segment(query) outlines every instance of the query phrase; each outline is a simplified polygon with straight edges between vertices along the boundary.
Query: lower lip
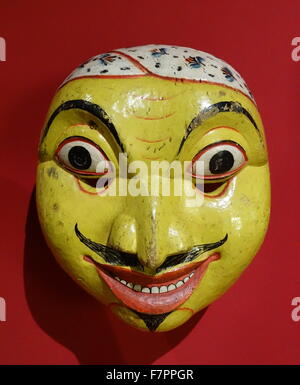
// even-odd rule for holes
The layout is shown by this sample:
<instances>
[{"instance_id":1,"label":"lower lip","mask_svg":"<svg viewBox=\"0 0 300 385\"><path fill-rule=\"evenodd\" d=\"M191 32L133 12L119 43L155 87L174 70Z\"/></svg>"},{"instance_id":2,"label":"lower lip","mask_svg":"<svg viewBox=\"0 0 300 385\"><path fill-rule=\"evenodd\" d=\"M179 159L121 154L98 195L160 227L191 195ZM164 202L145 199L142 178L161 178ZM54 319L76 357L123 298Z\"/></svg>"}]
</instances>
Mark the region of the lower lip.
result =
<instances>
[{"instance_id":1,"label":"lower lip","mask_svg":"<svg viewBox=\"0 0 300 385\"><path fill-rule=\"evenodd\" d=\"M163 293L152 294L135 291L116 280L100 268L96 266L99 275L106 283L117 298L124 304L131 309L142 313L151 314L161 314L171 312L184 303L190 297L194 290L201 280L205 273L210 263L220 258L219 254L215 253L202 262L194 271L194 275L182 286L171 291Z\"/></svg>"}]
</instances>

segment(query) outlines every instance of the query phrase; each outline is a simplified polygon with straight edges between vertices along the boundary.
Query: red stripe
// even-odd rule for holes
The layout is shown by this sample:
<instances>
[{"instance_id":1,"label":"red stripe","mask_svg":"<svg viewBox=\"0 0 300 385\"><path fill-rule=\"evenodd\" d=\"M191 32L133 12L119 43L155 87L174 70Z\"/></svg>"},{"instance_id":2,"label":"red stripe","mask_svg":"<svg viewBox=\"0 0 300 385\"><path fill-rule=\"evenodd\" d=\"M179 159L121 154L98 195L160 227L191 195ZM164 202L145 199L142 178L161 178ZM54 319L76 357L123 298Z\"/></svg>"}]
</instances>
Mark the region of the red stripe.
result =
<instances>
[{"instance_id":1,"label":"red stripe","mask_svg":"<svg viewBox=\"0 0 300 385\"><path fill-rule=\"evenodd\" d=\"M206 134L214 130L223 128L232 130L237 132L239 133L241 132L237 129L229 126L216 126L218 127L214 127L210 129L206 132Z\"/></svg>"},{"instance_id":2,"label":"red stripe","mask_svg":"<svg viewBox=\"0 0 300 385\"><path fill-rule=\"evenodd\" d=\"M146 75L96 75L84 76L85 75L77 77L68 80L58 87L58 91L59 90L69 83L76 80L81 79L85 79L89 78L96 79L121 79L138 78L148 76Z\"/></svg>"},{"instance_id":3,"label":"red stripe","mask_svg":"<svg viewBox=\"0 0 300 385\"><path fill-rule=\"evenodd\" d=\"M134 117L138 119L149 120L159 120L163 119L168 118L175 114L175 112L171 113L167 115L160 117L146 117L134 115Z\"/></svg>"},{"instance_id":4,"label":"red stripe","mask_svg":"<svg viewBox=\"0 0 300 385\"><path fill-rule=\"evenodd\" d=\"M136 137L134 138L142 142L151 143L157 143L168 140L170 137L165 138L163 139L153 140L149 140L141 138Z\"/></svg>"},{"instance_id":5,"label":"red stripe","mask_svg":"<svg viewBox=\"0 0 300 385\"><path fill-rule=\"evenodd\" d=\"M126 58L130 61L138 68L146 74L152 74L147 68L143 66L140 62L129 55L119 51L112 51L112 52L125 57Z\"/></svg>"},{"instance_id":6,"label":"red stripe","mask_svg":"<svg viewBox=\"0 0 300 385\"><path fill-rule=\"evenodd\" d=\"M193 316L195 314L194 310L190 308L186 307L182 307L182 308L175 309L175 311L183 310L181 311L186 310L187 310L191 312Z\"/></svg>"}]
</instances>

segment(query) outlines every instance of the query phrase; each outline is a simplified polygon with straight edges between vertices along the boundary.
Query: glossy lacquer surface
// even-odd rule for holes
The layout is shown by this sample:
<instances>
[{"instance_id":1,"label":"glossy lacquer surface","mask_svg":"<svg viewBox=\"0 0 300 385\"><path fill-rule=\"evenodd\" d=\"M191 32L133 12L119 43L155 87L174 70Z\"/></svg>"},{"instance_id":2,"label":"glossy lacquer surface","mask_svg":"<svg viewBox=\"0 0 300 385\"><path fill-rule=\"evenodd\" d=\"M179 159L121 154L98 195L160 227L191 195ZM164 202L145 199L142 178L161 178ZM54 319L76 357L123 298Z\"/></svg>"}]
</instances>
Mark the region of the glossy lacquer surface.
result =
<instances>
[{"instance_id":1,"label":"glossy lacquer surface","mask_svg":"<svg viewBox=\"0 0 300 385\"><path fill-rule=\"evenodd\" d=\"M48 244L62 268L80 285L125 321L135 327L149 331L167 331L184 323L195 313L205 308L224 293L236 280L254 257L263 240L268 225L270 202L268 161L263 125L253 97L242 78L231 66L209 54L188 48L152 45L112 51L96 56L76 69L59 88L53 100L42 132L39 153L40 159L37 174L37 204L40 222ZM183 183L188 184L202 204L193 205L188 190L176 195L175 184L182 175L169 173L170 193L165 195L161 190L156 194L144 193L151 190L152 164L162 161L169 165L175 162L182 166L182 174L191 176ZM128 194L128 185L134 184L137 171L133 166L136 161L142 162L147 170L142 179L145 183L141 194ZM125 193L118 193L121 184L126 182ZM157 179L161 181L167 178L158 172ZM199 174L196 166L198 163L204 165ZM126 158L125 168L120 153Z\"/></svg>"}]
</instances>

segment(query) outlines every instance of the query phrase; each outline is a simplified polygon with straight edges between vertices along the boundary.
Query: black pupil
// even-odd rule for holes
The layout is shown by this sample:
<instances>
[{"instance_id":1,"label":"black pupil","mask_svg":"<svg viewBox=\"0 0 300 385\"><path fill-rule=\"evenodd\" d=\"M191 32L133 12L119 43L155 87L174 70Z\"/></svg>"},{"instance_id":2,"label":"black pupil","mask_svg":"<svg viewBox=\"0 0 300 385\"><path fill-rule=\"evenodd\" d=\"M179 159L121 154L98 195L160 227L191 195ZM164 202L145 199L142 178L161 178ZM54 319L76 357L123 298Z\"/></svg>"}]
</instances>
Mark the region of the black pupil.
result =
<instances>
[{"instance_id":1,"label":"black pupil","mask_svg":"<svg viewBox=\"0 0 300 385\"><path fill-rule=\"evenodd\" d=\"M75 168L81 170L85 170L89 168L90 168L92 161L89 151L85 148L81 146L75 146L69 151L68 156L68 158L71 165Z\"/></svg>"},{"instance_id":2,"label":"black pupil","mask_svg":"<svg viewBox=\"0 0 300 385\"><path fill-rule=\"evenodd\" d=\"M210 160L209 165L209 169L212 174L221 174L226 172L230 170L234 164L234 158L231 152L226 150L224 150L216 153Z\"/></svg>"}]
</instances>

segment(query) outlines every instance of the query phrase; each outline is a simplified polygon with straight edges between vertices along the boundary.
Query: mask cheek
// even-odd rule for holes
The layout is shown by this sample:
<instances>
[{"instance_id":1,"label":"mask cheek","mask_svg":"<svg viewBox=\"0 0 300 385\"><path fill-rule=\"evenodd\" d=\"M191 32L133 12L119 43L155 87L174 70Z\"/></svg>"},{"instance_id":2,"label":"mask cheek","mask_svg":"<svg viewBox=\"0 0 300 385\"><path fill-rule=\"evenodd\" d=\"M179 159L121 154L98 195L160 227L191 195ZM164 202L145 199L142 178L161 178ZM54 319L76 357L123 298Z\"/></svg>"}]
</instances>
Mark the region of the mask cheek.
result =
<instances>
[{"instance_id":1,"label":"mask cheek","mask_svg":"<svg viewBox=\"0 0 300 385\"><path fill-rule=\"evenodd\" d=\"M200 310L207 306L223 294L238 278L250 263L257 252L263 240L267 228L269 217L269 208L270 204L268 170L267 165L262 167L250 167L242 174L236 177L233 189L228 196L206 203L206 207L213 216L212 223L219 223L219 229L228 232L228 241L220 249L221 259L210 264L205 275L193 294L184 306L192 309L196 311ZM209 228L211 214L207 211L203 220ZM211 202L220 203L211 208ZM248 180L254 182L249 186ZM230 198L228 203L225 198Z\"/></svg>"}]
</instances>

